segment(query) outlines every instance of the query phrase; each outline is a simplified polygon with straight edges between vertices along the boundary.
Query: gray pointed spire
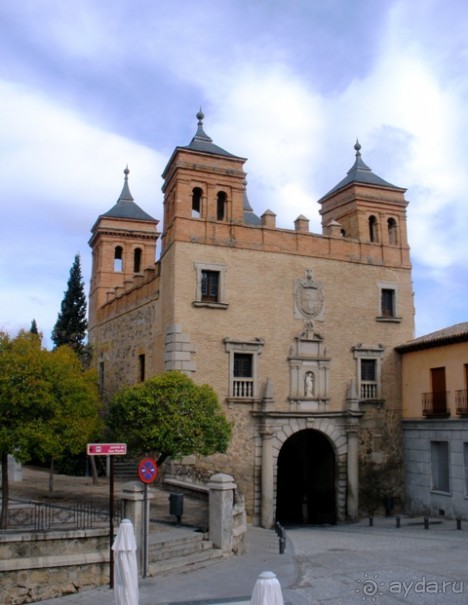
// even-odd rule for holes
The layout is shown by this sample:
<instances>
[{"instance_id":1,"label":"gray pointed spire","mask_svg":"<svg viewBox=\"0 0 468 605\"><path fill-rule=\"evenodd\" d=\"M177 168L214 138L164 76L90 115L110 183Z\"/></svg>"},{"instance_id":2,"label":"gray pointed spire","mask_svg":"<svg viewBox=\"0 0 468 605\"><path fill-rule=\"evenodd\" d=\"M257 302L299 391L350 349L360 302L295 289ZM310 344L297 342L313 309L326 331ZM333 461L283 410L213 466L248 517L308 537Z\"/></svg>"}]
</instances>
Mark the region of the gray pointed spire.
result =
<instances>
[{"instance_id":1,"label":"gray pointed spire","mask_svg":"<svg viewBox=\"0 0 468 605\"><path fill-rule=\"evenodd\" d=\"M134 199L132 195L131 194L128 183L128 176L130 172L127 164L126 168L124 170L124 175L125 175L123 188L118 201L134 201Z\"/></svg>"},{"instance_id":2,"label":"gray pointed spire","mask_svg":"<svg viewBox=\"0 0 468 605\"><path fill-rule=\"evenodd\" d=\"M318 201L320 202L334 193L346 187L351 184L356 183L366 185L395 189L401 189L383 179L374 173L371 168L366 165L362 159L361 154L361 145L357 138L354 148L356 152L356 158L354 164L347 172L347 176L343 179L324 196Z\"/></svg>"}]
</instances>

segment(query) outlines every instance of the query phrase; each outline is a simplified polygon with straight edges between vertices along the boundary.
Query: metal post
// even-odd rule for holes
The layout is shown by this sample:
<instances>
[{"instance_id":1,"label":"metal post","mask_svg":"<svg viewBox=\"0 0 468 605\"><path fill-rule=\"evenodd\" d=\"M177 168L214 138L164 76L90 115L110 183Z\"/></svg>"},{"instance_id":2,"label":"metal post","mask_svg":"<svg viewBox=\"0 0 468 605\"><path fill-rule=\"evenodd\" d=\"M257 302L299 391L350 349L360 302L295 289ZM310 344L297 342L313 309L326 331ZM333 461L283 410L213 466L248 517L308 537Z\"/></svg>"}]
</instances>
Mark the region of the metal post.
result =
<instances>
[{"instance_id":1,"label":"metal post","mask_svg":"<svg viewBox=\"0 0 468 605\"><path fill-rule=\"evenodd\" d=\"M148 496L148 487L147 483L144 483L144 499L143 503L144 507L143 518L143 564L142 577L145 578L147 577L148 555Z\"/></svg>"},{"instance_id":2,"label":"metal post","mask_svg":"<svg viewBox=\"0 0 468 605\"><path fill-rule=\"evenodd\" d=\"M429 521L428 517L424 517L424 529L429 529Z\"/></svg>"},{"instance_id":3,"label":"metal post","mask_svg":"<svg viewBox=\"0 0 468 605\"><path fill-rule=\"evenodd\" d=\"M400 528L400 517L398 514L396 517L396 528Z\"/></svg>"},{"instance_id":4,"label":"metal post","mask_svg":"<svg viewBox=\"0 0 468 605\"><path fill-rule=\"evenodd\" d=\"M462 528L462 521L460 517L457 517L456 522L457 526L457 530L461 530Z\"/></svg>"},{"instance_id":5,"label":"metal post","mask_svg":"<svg viewBox=\"0 0 468 605\"><path fill-rule=\"evenodd\" d=\"M373 527L373 516L369 516L369 527Z\"/></svg>"},{"instance_id":6,"label":"metal post","mask_svg":"<svg viewBox=\"0 0 468 605\"><path fill-rule=\"evenodd\" d=\"M112 548L113 543L114 525L114 461L112 455L107 457L110 458L110 467L109 490L109 529L110 551L109 562L110 560L109 579L109 585L112 589L114 585L114 556Z\"/></svg>"}]
</instances>

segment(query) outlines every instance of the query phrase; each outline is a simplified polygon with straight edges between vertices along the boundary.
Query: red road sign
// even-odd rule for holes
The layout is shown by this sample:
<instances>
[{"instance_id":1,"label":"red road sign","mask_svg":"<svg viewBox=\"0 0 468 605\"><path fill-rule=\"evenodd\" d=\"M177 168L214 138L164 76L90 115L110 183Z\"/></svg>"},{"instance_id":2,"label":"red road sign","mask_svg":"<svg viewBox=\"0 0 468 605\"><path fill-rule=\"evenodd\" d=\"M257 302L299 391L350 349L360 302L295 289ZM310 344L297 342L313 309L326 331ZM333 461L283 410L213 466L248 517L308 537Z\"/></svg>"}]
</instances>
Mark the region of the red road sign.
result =
<instances>
[{"instance_id":1,"label":"red road sign","mask_svg":"<svg viewBox=\"0 0 468 605\"><path fill-rule=\"evenodd\" d=\"M87 455L125 455L127 452L127 445L124 443L116 443L112 444L108 443L91 443L87 445Z\"/></svg>"},{"instance_id":2,"label":"red road sign","mask_svg":"<svg viewBox=\"0 0 468 605\"><path fill-rule=\"evenodd\" d=\"M147 457L140 461L138 471L139 477L141 481L145 483L149 483L153 482L156 478L158 474L158 468L155 459L152 457Z\"/></svg>"}]
</instances>

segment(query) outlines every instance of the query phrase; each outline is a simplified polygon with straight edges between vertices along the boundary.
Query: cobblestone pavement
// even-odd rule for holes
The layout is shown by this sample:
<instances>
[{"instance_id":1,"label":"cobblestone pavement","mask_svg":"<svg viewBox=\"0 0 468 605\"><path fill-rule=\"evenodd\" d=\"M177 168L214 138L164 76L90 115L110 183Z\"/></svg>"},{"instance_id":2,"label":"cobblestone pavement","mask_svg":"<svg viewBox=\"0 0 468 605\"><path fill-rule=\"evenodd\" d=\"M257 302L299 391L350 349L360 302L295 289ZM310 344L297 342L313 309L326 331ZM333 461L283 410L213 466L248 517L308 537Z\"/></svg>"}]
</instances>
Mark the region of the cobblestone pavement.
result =
<instances>
[{"instance_id":1,"label":"cobblestone pavement","mask_svg":"<svg viewBox=\"0 0 468 605\"><path fill-rule=\"evenodd\" d=\"M279 554L276 534L271 530L249 527L247 535L248 553L242 556L232 557L208 567L180 574L147 578L140 581L140 605L195 604L214 604L230 602L247 605L256 579L262 571L272 570L280 580L286 605L352 605L371 603L381 605L468 605L468 521L458 530L455 521L432 519L425 530L422 518L409 518L402 516L400 527L396 527L395 518L376 518L371 528L367 519L358 523L333 526L287 528L287 545L285 554ZM42 605L113 605L115 601L112 589L102 587L43 602ZM47 475L30 477L27 469L20 490L14 489L18 497L30 488L41 499L41 490L47 491ZM100 493L104 500L107 496L108 485L104 479L94 487L90 478L81 478L75 486L83 495ZM153 513L172 522L168 510L168 493L156 489ZM204 522L205 512L200 501L187 499L187 521ZM61 488L60 479L56 478L56 496L65 498L70 479L66 477ZM38 492L33 481L39 481Z\"/></svg>"}]
</instances>

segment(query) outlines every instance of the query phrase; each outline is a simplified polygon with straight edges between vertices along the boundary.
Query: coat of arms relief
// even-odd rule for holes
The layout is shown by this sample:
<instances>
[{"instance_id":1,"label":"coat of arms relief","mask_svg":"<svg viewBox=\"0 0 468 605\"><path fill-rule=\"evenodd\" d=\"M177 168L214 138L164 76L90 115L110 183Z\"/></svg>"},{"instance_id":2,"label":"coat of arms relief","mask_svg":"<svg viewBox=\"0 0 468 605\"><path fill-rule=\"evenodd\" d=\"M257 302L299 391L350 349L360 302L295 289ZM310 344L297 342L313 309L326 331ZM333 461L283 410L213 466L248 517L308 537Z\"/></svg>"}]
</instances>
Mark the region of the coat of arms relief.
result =
<instances>
[{"instance_id":1,"label":"coat of arms relief","mask_svg":"<svg viewBox=\"0 0 468 605\"><path fill-rule=\"evenodd\" d=\"M315 331L315 322L323 321L324 309L324 297L321 283L314 280L312 269L305 269L304 278L295 280L294 285L294 314L296 318L304 320L304 330L295 338L289 354L290 374L290 393L289 397L291 409L313 412L324 411L328 400L328 385L329 359L326 353L324 338Z\"/></svg>"},{"instance_id":2,"label":"coat of arms relief","mask_svg":"<svg viewBox=\"0 0 468 605\"><path fill-rule=\"evenodd\" d=\"M314 320L321 320L323 315L324 298L321 284L313 279L312 269L305 269L305 275L304 279L299 279L295 281L294 293L295 309L295 317L304 319L307 327L313 328Z\"/></svg>"}]
</instances>

